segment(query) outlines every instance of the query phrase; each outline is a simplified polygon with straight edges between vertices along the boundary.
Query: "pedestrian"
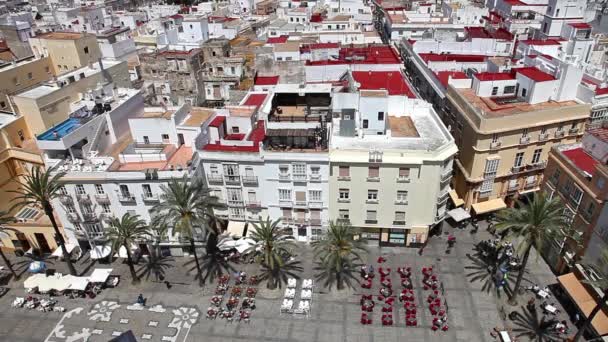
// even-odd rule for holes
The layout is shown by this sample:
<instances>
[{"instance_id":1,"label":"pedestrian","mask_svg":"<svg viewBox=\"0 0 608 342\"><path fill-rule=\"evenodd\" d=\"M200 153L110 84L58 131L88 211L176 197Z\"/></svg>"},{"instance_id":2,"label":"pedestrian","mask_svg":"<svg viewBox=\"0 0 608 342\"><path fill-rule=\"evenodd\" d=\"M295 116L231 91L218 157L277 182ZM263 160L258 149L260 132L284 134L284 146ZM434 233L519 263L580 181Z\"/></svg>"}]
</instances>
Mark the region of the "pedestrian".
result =
<instances>
[{"instance_id":1,"label":"pedestrian","mask_svg":"<svg viewBox=\"0 0 608 342\"><path fill-rule=\"evenodd\" d=\"M419 248L418 253L419 256L422 256L424 248L424 244L423 246Z\"/></svg>"},{"instance_id":2,"label":"pedestrian","mask_svg":"<svg viewBox=\"0 0 608 342\"><path fill-rule=\"evenodd\" d=\"M167 289L171 289L172 286L170 282L169 281L165 281L165 286L166 284Z\"/></svg>"},{"instance_id":3,"label":"pedestrian","mask_svg":"<svg viewBox=\"0 0 608 342\"><path fill-rule=\"evenodd\" d=\"M144 295L140 293L138 297L137 298L137 303L143 306L145 306L145 300L143 296Z\"/></svg>"}]
</instances>

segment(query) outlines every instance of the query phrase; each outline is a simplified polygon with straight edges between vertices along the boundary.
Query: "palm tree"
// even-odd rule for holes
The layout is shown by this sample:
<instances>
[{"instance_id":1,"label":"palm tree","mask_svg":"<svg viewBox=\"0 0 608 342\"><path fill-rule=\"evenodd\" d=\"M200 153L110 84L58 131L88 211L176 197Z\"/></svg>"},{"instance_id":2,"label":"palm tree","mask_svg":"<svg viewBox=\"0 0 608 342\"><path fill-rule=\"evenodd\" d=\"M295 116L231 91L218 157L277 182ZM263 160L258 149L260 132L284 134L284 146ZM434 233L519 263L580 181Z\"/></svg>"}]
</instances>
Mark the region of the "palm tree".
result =
<instances>
[{"instance_id":1,"label":"palm tree","mask_svg":"<svg viewBox=\"0 0 608 342\"><path fill-rule=\"evenodd\" d=\"M313 245L317 260L317 265L315 268L318 272L316 276L318 280L324 281L326 286L331 286L335 284L338 290L342 290L346 286L353 287L355 276L357 269L361 264L362 254L367 252L364 244L364 240L360 238L359 230L345 223L341 222L335 223L330 221L330 226L322 239L314 242Z\"/></svg>"},{"instance_id":2,"label":"palm tree","mask_svg":"<svg viewBox=\"0 0 608 342\"><path fill-rule=\"evenodd\" d=\"M126 213L120 218L113 217L108 220L109 226L105 233L105 237L112 245L113 250L117 251L122 247L126 248L127 261L131 274L133 284L137 284L140 280L135 270L131 253L131 246L137 242L144 239L149 235L147 226L145 225L145 221L140 219L138 215L133 215Z\"/></svg>"},{"instance_id":3,"label":"palm tree","mask_svg":"<svg viewBox=\"0 0 608 342\"><path fill-rule=\"evenodd\" d=\"M217 221L213 212L214 208L220 207L216 197L210 195L209 190L199 181L189 182L186 177L181 179L172 179L167 185L162 187L163 192L160 203L153 208L153 211L160 221L159 223L171 228L173 234L179 233L181 237L188 240L193 253L196 271L200 286L203 286L203 278L195 243L195 237L197 233L202 233L206 232L210 233L207 242L207 253L217 253L217 238L214 238L219 232L217 228Z\"/></svg>"},{"instance_id":4,"label":"palm tree","mask_svg":"<svg viewBox=\"0 0 608 342\"><path fill-rule=\"evenodd\" d=\"M517 338L526 336L531 341L544 342L559 341L563 340L553 326L559 321L555 318L547 320L545 315L539 315L538 311L534 308L522 307L523 314L517 311L513 320L515 327L512 329Z\"/></svg>"},{"instance_id":5,"label":"palm tree","mask_svg":"<svg viewBox=\"0 0 608 342\"><path fill-rule=\"evenodd\" d=\"M196 259L187 261L184 265L188 267L193 264L188 270L189 273L196 269L199 273L194 277L199 280L199 284L205 284L208 279L211 283L218 277L224 274L229 274L235 272L236 270L232 265L230 261L217 251L209 252L206 251L200 261Z\"/></svg>"},{"instance_id":6,"label":"palm tree","mask_svg":"<svg viewBox=\"0 0 608 342\"><path fill-rule=\"evenodd\" d=\"M517 305L517 296L532 246L538 251L542 250L542 245L547 241L551 241L560 235L561 231L568 227L567 221L563 214L564 208L558 198L550 199L546 197L543 193L537 192L530 203L526 204L518 201L518 208L508 208L498 213L496 228L499 233L506 233L508 237L513 240L519 239L518 249L518 254L523 256L520 269L517 278L509 303L513 305Z\"/></svg>"},{"instance_id":7,"label":"palm tree","mask_svg":"<svg viewBox=\"0 0 608 342\"><path fill-rule=\"evenodd\" d=\"M0 234L8 235L8 231L13 231L14 229L6 227L5 225L15 221L14 217L10 216L6 211L0 211ZM14 269L13 266L8 259L0 247L0 256L3 260L5 264L12 274L15 280L17 280L21 277L17 274Z\"/></svg>"},{"instance_id":8,"label":"palm tree","mask_svg":"<svg viewBox=\"0 0 608 342\"><path fill-rule=\"evenodd\" d=\"M261 273L259 277L260 280L267 280L267 288L270 289L282 288L282 285L287 283L289 278L301 279L299 273L303 272L303 267L301 265L301 261L288 259L289 260L282 260L280 266L271 267L266 264L261 264Z\"/></svg>"},{"instance_id":9,"label":"palm tree","mask_svg":"<svg viewBox=\"0 0 608 342\"><path fill-rule=\"evenodd\" d=\"M607 306L608 298L608 274L603 274L606 272L602 272L603 268L608 264L608 250L603 250L601 260L601 265L597 265L594 269L597 273L600 273L598 278L601 279L594 281L583 281L592 286L599 287L603 292L603 296L593 309L588 316L584 321L577 333L574 337L572 341L576 342L580 340L586 330L590 327L593 320L600 310L606 310Z\"/></svg>"},{"instance_id":10,"label":"palm tree","mask_svg":"<svg viewBox=\"0 0 608 342\"><path fill-rule=\"evenodd\" d=\"M57 172L53 175L55 168L51 168L45 171L38 166L34 166L28 174L23 179L18 181L19 189L11 192L18 194L12 201L16 202L11 211L16 207L33 206L41 207L50 221L55 232L55 238L62 251L67 266L71 275L77 275L77 274L65 245L65 240L59 229L54 216L54 212L51 201L59 197L62 185L60 180L65 174L65 172Z\"/></svg>"}]
</instances>

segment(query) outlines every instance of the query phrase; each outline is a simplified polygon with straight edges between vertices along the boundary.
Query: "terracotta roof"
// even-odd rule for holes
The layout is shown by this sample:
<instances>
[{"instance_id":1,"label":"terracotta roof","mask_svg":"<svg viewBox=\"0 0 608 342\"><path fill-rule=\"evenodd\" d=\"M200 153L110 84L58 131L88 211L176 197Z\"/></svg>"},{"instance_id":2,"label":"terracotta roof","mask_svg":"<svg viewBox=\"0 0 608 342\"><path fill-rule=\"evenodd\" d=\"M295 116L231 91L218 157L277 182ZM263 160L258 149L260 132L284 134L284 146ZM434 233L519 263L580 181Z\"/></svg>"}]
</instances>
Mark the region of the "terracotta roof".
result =
<instances>
[{"instance_id":1,"label":"terracotta roof","mask_svg":"<svg viewBox=\"0 0 608 342\"><path fill-rule=\"evenodd\" d=\"M534 67L524 67L522 68L515 68L512 70L527 77L537 82L553 81L557 79L553 76Z\"/></svg>"},{"instance_id":2,"label":"terracotta roof","mask_svg":"<svg viewBox=\"0 0 608 342\"><path fill-rule=\"evenodd\" d=\"M285 43L288 40L289 36L283 35L281 36L268 38L266 43L269 44Z\"/></svg>"},{"instance_id":3,"label":"terracotta roof","mask_svg":"<svg viewBox=\"0 0 608 342\"><path fill-rule=\"evenodd\" d=\"M305 65L328 65L351 64L401 64L400 58L395 49L387 45L373 45L375 46L363 47L342 47L339 51L338 59L317 61L307 61Z\"/></svg>"},{"instance_id":4,"label":"terracotta roof","mask_svg":"<svg viewBox=\"0 0 608 342\"><path fill-rule=\"evenodd\" d=\"M574 164L577 168L590 174L593 174L595 170L595 165L599 162L591 156L582 148L576 148L570 150L562 151L562 154Z\"/></svg>"},{"instance_id":5,"label":"terracotta roof","mask_svg":"<svg viewBox=\"0 0 608 342\"><path fill-rule=\"evenodd\" d=\"M600 128L592 129L587 132L587 133L592 135L601 140L605 142L608 142L608 128L604 128L602 127Z\"/></svg>"},{"instance_id":6,"label":"terracotta roof","mask_svg":"<svg viewBox=\"0 0 608 342\"><path fill-rule=\"evenodd\" d=\"M267 95L268 94L265 93L261 94L250 94L246 99L243 105L248 106L259 106L263 103L267 96Z\"/></svg>"},{"instance_id":7,"label":"terracotta roof","mask_svg":"<svg viewBox=\"0 0 608 342\"><path fill-rule=\"evenodd\" d=\"M354 80L360 84L359 89L362 90L387 90L389 95L404 95L410 98L416 98L415 94L411 91L402 74L398 71L391 71L387 72L383 71L360 71L352 73Z\"/></svg>"}]
</instances>

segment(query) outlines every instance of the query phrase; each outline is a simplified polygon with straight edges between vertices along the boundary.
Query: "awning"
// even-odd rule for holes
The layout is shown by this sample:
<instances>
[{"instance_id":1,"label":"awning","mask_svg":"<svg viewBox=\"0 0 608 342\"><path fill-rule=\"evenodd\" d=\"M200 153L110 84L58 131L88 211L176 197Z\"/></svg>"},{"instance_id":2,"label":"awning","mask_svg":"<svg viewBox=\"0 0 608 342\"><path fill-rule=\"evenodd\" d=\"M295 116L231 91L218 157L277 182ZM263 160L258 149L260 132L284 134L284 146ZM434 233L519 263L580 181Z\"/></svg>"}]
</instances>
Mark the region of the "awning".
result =
<instances>
[{"instance_id":1,"label":"awning","mask_svg":"<svg viewBox=\"0 0 608 342\"><path fill-rule=\"evenodd\" d=\"M452 201L456 208L457 207L461 206L464 204L464 200L459 197L455 190L451 190L449 193L449 195Z\"/></svg>"},{"instance_id":2,"label":"awning","mask_svg":"<svg viewBox=\"0 0 608 342\"><path fill-rule=\"evenodd\" d=\"M68 289L70 290L85 291L87 287L90 281L89 282L89 277L78 277L69 275L64 277L69 281L69 285Z\"/></svg>"},{"instance_id":3,"label":"awning","mask_svg":"<svg viewBox=\"0 0 608 342\"><path fill-rule=\"evenodd\" d=\"M35 274L26 279L23 284L25 289L31 289L37 287L45 277L45 275L43 274Z\"/></svg>"},{"instance_id":4,"label":"awning","mask_svg":"<svg viewBox=\"0 0 608 342\"><path fill-rule=\"evenodd\" d=\"M110 255L111 253L111 247L109 246L96 246L90 251L90 255L91 259L102 259Z\"/></svg>"},{"instance_id":5,"label":"awning","mask_svg":"<svg viewBox=\"0 0 608 342\"><path fill-rule=\"evenodd\" d=\"M238 239L235 247L238 252L242 254L243 253L255 245L255 241L251 239L247 238Z\"/></svg>"},{"instance_id":6,"label":"awning","mask_svg":"<svg viewBox=\"0 0 608 342\"><path fill-rule=\"evenodd\" d=\"M598 303L587 289L578 279L574 273L569 273L558 277L558 280L560 284L568 294L569 296L583 314L586 319L596 305ZM592 322L592 325L596 332L601 336L608 335L608 314L604 311L599 311Z\"/></svg>"},{"instance_id":7,"label":"awning","mask_svg":"<svg viewBox=\"0 0 608 342\"><path fill-rule=\"evenodd\" d=\"M93 283L105 283L112 272L114 270L110 268L111 269L95 269L89 277L89 281Z\"/></svg>"},{"instance_id":8,"label":"awning","mask_svg":"<svg viewBox=\"0 0 608 342\"><path fill-rule=\"evenodd\" d=\"M118 253L114 256L121 258L127 258L127 251L125 247L123 246L122 245L119 249ZM131 252L131 256L133 257L133 253L138 250L138 247L134 245L131 245L130 252Z\"/></svg>"},{"instance_id":9,"label":"awning","mask_svg":"<svg viewBox=\"0 0 608 342\"><path fill-rule=\"evenodd\" d=\"M228 223L227 232L230 236L237 237L242 237L243 235L244 230L246 222L236 221L229 221Z\"/></svg>"},{"instance_id":10,"label":"awning","mask_svg":"<svg viewBox=\"0 0 608 342\"><path fill-rule=\"evenodd\" d=\"M471 216L470 215L465 209L461 208L457 208L452 210L447 213L454 221L459 222L470 218Z\"/></svg>"},{"instance_id":11,"label":"awning","mask_svg":"<svg viewBox=\"0 0 608 342\"><path fill-rule=\"evenodd\" d=\"M226 237L218 243L217 247L222 251L230 250L231 249L236 248L237 244L237 241L229 237Z\"/></svg>"},{"instance_id":12,"label":"awning","mask_svg":"<svg viewBox=\"0 0 608 342\"><path fill-rule=\"evenodd\" d=\"M490 200L483 202L476 203L472 205L473 210L474 210L477 215L486 213L506 208L507 207L503 199L499 198L491 200Z\"/></svg>"}]
</instances>

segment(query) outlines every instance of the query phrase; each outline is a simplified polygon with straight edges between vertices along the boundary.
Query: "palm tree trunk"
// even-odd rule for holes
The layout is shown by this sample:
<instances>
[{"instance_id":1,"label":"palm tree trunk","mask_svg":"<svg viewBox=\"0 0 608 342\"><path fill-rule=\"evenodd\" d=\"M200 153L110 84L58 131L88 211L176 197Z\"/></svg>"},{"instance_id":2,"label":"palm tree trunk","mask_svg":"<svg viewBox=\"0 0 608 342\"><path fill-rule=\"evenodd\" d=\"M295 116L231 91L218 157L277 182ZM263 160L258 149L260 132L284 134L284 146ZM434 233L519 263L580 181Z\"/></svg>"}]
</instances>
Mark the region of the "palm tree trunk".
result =
<instances>
[{"instance_id":1,"label":"palm tree trunk","mask_svg":"<svg viewBox=\"0 0 608 342\"><path fill-rule=\"evenodd\" d=\"M127 261L132 278L132 284L138 284L140 281L135 270L129 246L127 246L127 244L122 245L125 247L127 255Z\"/></svg>"},{"instance_id":2,"label":"palm tree trunk","mask_svg":"<svg viewBox=\"0 0 608 342\"><path fill-rule=\"evenodd\" d=\"M202 287L203 285L203 278L199 261L196 250L195 242L193 238L190 238L190 243L193 253L195 261L199 283L199 286Z\"/></svg>"},{"instance_id":3,"label":"palm tree trunk","mask_svg":"<svg viewBox=\"0 0 608 342\"><path fill-rule=\"evenodd\" d=\"M5 255L1 248L0 249L0 255L3 260L5 264L12 274L15 280L17 280L20 278L18 274L14 270L12 265L8 259Z\"/></svg>"},{"instance_id":4,"label":"palm tree trunk","mask_svg":"<svg viewBox=\"0 0 608 342\"><path fill-rule=\"evenodd\" d=\"M45 204L44 209L45 213L51 222L55 233L55 238L57 243L62 250L63 256L68 267L70 275L76 276L77 273L72 263L70 255L67 251L65 245L65 241L62 234L59 230L57 223L54 217L53 210L50 204Z\"/></svg>"},{"instance_id":5,"label":"palm tree trunk","mask_svg":"<svg viewBox=\"0 0 608 342\"><path fill-rule=\"evenodd\" d=\"M608 300L608 290L606 290L603 296L598 304L596 305L587 318L572 340L572 342L576 342L583 336L584 332L588 329L596 315L602 308Z\"/></svg>"},{"instance_id":6,"label":"palm tree trunk","mask_svg":"<svg viewBox=\"0 0 608 342\"><path fill-rule=\"evenodd\" d=\"M511 297L508 302L512 305L517 305L517 296L525 270L531 249L532 245L530 244L527 248L525 253L524 254L518 275L516 281L513 291L513 293Z\"/></svg>"}]
</instances>

